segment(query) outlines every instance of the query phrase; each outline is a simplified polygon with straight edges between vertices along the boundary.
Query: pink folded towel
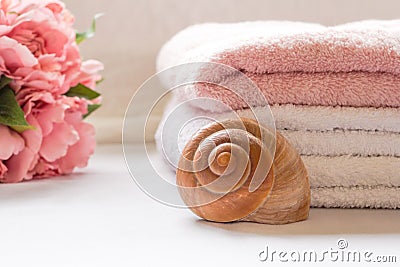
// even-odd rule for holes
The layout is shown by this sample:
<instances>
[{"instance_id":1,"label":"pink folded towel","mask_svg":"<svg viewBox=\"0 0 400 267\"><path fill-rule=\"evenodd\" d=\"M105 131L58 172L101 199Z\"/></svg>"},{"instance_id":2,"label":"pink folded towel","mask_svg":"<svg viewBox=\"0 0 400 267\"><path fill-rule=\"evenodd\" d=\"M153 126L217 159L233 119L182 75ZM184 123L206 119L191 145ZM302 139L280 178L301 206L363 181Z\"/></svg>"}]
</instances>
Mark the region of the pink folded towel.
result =
<instances>
[{"instance_id":1,"label":"pink folded towel","mask_svg":"<svg viewBox=\"0 0 400 267\"><path fill-rule=\"evenodd\" d=\"M164 46L159 55L158 62L158 70L187 62L214 62L226 64L243 72L257 84L271 105L276 104L364 107L400 107L400 20L392 21L366 21L346 24L333 27L325 27L320 25L294 22L251 22L236 24L203 24L190 27L179 33ZM185 94L181 95L182 100L197 97L211 97L219 100L235 109L246 108L249 104L255 106L259 103L250 97L248 103L244 103L238 96L221 87L209 84L198 84L188 87ZM199 107L214 111L224 111L211 107Z\"/></svg>"},{"instance_id":2,"label":"pink folded towel","mask_svg":"<svg viewBox=\"0 0 400 267\"><path fill-rule=\"evenodd\" d=\"M316 106L370 107L380 108L383 107L391 107L396 108L400 107L400 75L396 75L385 73L352 72L346 73L341 72L315 73L293 72L292 73L259 74L249 73L245 73L258 87L265 96L270 105L279 104L309 105ZM232 91L216 85L215 84L203 84L187 86L187 90L179 96L182 100L186 100L198 97L207 97L215 99L225 104L232 109L240 109L258 105L259 100L244 89L241 95L246 95L246 103L236 94ZM199 105L196 107L211 111L223 111L222 106L205 106Z\"/></svg>"},{"instance_id":3,"label":"pink folded towel","mask_svg":"<svg viewBox=\"0 0 400 267\"><path fill-rule=\"evenodd\" d=\"M212 23L196 25L188 28L174 36L161 50L158 61L158 68L162 69L170 66L187 62L207 62L212 61L229 65L237 69L253 73L302 72L349 72L354 71L377 72L385 72L395 74L400 74L400 20L391 21L363 21L328 27L316 24L282 21L263 21L228 24L220 24Z\"/></svg>"}]
</instances>

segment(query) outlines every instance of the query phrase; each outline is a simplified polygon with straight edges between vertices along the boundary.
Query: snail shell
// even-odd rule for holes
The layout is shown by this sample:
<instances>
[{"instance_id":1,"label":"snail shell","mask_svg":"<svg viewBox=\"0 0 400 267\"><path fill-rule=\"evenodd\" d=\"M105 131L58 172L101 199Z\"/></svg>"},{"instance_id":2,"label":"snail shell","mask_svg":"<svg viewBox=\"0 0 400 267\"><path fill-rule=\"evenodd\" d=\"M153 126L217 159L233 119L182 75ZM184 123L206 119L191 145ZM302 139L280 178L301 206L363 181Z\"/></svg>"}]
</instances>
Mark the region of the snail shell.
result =
<instances>
[{"instance_id":1,"label":"snail shell","mask_svg":"<svg viewBox=\"0 0 400 267\"><path fill-rule=\"evenodd\" d=\"M195 214L209 221L220 222L247 221L270 224L284 224L307 219L310 205L310 187L306 169L298 153L280 133L273 134L266 128L261 126L254 120L242 118L241 120L230 120L212 123L199 130L186 145L179 162L177 173L177 183L181 197L185 203ZM274 157L272 152L274 145L276 149Z\"/></svg>"}]
</instances>

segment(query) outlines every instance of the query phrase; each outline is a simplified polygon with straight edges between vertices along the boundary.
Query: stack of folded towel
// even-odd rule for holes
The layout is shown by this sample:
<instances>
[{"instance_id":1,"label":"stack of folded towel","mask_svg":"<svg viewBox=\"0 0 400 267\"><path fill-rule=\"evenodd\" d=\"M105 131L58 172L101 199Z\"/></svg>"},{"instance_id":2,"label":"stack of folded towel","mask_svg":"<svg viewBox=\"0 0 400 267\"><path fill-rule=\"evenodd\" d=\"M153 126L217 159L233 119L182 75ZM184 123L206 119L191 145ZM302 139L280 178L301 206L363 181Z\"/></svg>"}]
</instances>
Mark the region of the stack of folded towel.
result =
<instances>
[{"instance_id":1,"label":"stack of folded towel","mask_svg":"<svg viewBox=\"0 0 400 267\"><path fill-rule=\"evenodd\" d=\"M364 21L330 27L314 24L291 22L251 22L232 24L205 24L192 26L179 33L164 46L159 55L158 70L180 64L191 62L214 62L229 65L247 75L260 89L270 104L277 128L300 153L309 173L312 196L311 204L315 207L353 207L400 208L400 20L394 21ZM229 90L208 84L195 84L177 92L169 106L169 110L183 101L197 97L210 97L224 103L241 114L245 114L249 105L257 105L257 99L248 104ZM195 101L186 113L195 116L216 113L223 120L225 110L212 106L197 105ZM189 139L191 134L203 125L199 121L186 135L181 142Z\"/></svg>"}]
</instances>

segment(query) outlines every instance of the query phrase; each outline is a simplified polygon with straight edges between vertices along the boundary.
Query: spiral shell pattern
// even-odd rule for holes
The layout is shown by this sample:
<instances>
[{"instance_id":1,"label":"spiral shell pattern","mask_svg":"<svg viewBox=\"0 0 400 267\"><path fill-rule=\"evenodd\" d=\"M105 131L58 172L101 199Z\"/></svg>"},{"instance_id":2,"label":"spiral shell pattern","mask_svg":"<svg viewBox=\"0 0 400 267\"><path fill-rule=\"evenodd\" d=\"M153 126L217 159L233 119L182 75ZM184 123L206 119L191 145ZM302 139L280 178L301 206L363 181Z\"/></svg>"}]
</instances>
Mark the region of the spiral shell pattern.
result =
<instances>
[{"instance_id":1,"label":"spiral shell pattern","mask_svg":"<svg viewBox=\"0 0 400 267\"><path fill-rule=\"evenodd\" d=\"M184 149L179 164L177 172L177 183L182 198L188 207L197 215L207 220L216 222L251 221L276 224L292 222L305 219L308 215L310 196L309 184L306 170L298 154L279 133L275 135L267 129L261 126L254 120L241 118L241 120L230 120L210 124L198 131Z\"/></svg>"}]
</instances>

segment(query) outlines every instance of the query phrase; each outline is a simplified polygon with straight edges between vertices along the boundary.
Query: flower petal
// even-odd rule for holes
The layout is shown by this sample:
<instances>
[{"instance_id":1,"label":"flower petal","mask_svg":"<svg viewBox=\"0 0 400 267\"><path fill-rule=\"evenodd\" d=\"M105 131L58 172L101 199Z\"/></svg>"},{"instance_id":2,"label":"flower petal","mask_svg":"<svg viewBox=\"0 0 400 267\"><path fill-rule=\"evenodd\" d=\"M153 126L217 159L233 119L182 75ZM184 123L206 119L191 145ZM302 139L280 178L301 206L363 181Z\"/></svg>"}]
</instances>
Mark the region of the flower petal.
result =
<instances>
[{"instance_id":1,"label":"flower petal","mask_svg":"<svg viewBox=\"0 0 400 267\"><path fill-rule=\"evenodd\" d=\"M6 165L8 169L8 171L3 178L2 182L13 183L15 183L32 178L28 173L29 168L32 164L32 162L35 158L35 153L31 152L33 151L28 148L25 148L24 150L17 155L10 158L6 163Z\"/></svg>"},{"instance_id":2,"label":"flower petal","mask_svg":"<svg viewBox=\"0 0 400 267\"><path fill-rule=\"evenodd\" d=\"M57 162L59 165L61 173L71 173L75 167L81 168L86 167L88 161L90 156L94 153L94 151L96 144L95 134L95 130L93 126L87 123L81 122L79 125L75 126L79 134L80 138L78 142L69 148L66 156L58 160Z\"/></svg>"},{"instance_id":3,"label":"flower petal","mask_svg":"<svg viewBox=\"0 0 400 267\"><path fill-rule=\"evenodd\" d=\"M0 160L6 160L10 158L11 156L16 154L23 150L23 149L25 145L24 139L17 133L11 130L6 126L0 125Z\"/></svg>"},{"instance_id":4,"label":"flower petal","mask_svg":"<svg viewBox=\"0 0 400 267\"><path fill-rule=\"evenodd\" d=\"M8 170L7 165L6 167L0 159L0 181L3 179L6 174Z\"/></svg>"},{"instance_id":5,"label":"flower petal","mask_svg":"<svg viewBox=\"0 0 400 267\"><path fill-rule=\"evenodd\" d=\"M73 127L64 122L62 123L55 123L53 126L53 130L50 134L43 138L42 147L41 145L40 154L43 158L49 162L52 162L66 155L68 150L68 147L75 144L79 140L79 136Z\"/></svg>"}]
</instances>

